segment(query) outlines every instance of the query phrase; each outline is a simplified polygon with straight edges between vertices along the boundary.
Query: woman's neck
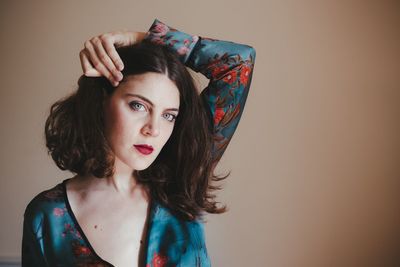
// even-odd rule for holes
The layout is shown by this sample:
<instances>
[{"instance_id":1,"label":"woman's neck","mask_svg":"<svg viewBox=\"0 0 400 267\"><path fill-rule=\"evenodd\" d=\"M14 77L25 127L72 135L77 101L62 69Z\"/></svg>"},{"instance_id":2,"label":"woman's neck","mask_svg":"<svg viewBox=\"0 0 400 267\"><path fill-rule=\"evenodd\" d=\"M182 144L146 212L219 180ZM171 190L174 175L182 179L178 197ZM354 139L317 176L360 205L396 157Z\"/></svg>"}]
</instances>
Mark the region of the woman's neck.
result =
<instances>
[{"instance_id":1,"label":"woman's neck","mask_svg":"<svg viewBox=\"0 0 400 267\"><path fill-rule=\"evenodd\" d=\"M142 184L138 183L136 178L132 175L129 176L125 174L114 174L112 177L98 178L92 175L82 176L77 176L73 177L79 180L80 187L85 189L89 191L102 191L108 194L114 195L123 198L130 198L128 199L137 198L144 198L149 199L149 191L147 186Z\"/></svg>"}]
</instances>

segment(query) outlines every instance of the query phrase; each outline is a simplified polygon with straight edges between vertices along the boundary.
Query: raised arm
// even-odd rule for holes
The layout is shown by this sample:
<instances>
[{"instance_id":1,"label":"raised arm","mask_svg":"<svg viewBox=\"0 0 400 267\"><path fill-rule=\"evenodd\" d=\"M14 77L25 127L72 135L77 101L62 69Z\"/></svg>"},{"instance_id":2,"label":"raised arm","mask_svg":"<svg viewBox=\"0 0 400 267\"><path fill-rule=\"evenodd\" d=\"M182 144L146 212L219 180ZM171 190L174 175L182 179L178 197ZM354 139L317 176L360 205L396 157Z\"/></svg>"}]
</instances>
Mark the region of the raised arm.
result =
<instances>
[{"instance_id":1,"label":"raised arm","mask_svg":"<svg viewBox=\"0 0 400 267\"><path fill-rule=\"evenodd\" d=\"M122 62L114 47L125 46L147 39L155 43L168 46L179 54L182 62L188 67L206 76L210 81L208 85L200 95L207 105L214 137L214 145L213 149L214 161L219 161L234 133L240 120L250 87L256 54L255 49L247 45L191 35L175 29L156 19L147 33L139 32L115 32L103 34L95 37L85 42L85 47L80 53L82 69L86 76L106 76L115 87L122 78L121 70Z\"/></svg>"},{"instance_id":2,"label":"raised arm","mask_svg":"<svg viewBox=\"0 0 400 267\"><path fill-rule=\"evenodd\" d=\"M242 114L250 87L256 54L255 49L249 46L228 41L224 41L192 35L179 31L171 27L156 19L153 23L145 38L151 41L159 44L168 46L177 52L180 56L181 61L189 68L206 76L210 81L207 87L202 91L201 96L207 104L209 108L210 122L212 125L214 137L213 155L216 162L220 160L236 129Z\"/></svg>"}]
</instances>

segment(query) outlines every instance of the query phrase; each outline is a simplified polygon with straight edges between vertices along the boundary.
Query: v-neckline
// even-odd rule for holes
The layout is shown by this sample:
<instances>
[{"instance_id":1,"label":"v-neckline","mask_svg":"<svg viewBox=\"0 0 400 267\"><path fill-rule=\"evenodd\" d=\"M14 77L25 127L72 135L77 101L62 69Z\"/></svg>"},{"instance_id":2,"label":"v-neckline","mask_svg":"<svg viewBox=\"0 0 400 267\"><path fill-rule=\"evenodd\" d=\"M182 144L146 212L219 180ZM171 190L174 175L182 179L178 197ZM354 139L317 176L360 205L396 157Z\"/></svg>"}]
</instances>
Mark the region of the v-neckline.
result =
<instances>
[{"instance_id":1,"label":"v-neckline","mask_svg":"<svg viewBox=\"0 0 400 267\"><path fill-rule=\"evenodd\" d=\"M112 267L116 267L115 266L102 258L100 256L94 249L86 235L80 225L71 207L67 193L67 188L66 184L68 180L73 178L67 178L62 181L62 187L64 199L66 206L67 211L71 218L78 232L86 244L89 249L97 259L106 264ZM147 213L145 225L146 233L142 246L146 247L145 251L145 255L143 256L146 262L147 254L147 250L148 240L150 229L153 219L153 214L155 202L150 197L149 205L149 209Z\"/></svg>"}]
</instances>

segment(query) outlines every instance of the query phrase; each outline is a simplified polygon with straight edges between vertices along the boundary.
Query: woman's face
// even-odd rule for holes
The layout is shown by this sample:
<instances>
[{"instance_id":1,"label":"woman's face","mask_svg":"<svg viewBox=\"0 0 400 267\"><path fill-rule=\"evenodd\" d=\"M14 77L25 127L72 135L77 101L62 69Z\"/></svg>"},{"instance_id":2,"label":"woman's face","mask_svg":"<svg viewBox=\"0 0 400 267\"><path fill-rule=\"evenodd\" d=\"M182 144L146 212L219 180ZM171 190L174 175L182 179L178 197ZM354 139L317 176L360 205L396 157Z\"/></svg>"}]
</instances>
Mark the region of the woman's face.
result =
<instances>
[{"instance_id":1,"label":"woman's face","mask_svg":"<svg viewBox=\"0 0 400 267\"><path fill-rule=\"evenodd\" d=\"M115 155L115 160L116 166L121 166L130 170L143 170L150 166L157 156L169 138L173 130L180 103L179 91L174 82L169 79L167 75L153 72L148 72L143 74L127 76L125 80L116 89L112 96L105 101L104 109L105 113L105 135Z\"/></svg>"}]
</instances>

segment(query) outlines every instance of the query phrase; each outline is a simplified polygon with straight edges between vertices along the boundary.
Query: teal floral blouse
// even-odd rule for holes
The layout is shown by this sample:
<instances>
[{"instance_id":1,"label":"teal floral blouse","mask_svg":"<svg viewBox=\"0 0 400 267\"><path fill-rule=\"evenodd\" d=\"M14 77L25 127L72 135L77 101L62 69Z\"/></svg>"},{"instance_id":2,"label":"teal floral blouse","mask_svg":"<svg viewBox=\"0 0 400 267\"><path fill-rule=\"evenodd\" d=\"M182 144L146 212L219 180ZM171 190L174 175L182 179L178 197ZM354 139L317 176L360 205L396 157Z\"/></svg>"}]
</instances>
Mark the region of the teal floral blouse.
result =
<instances>
[{"instance_id":1,"label":"teal floral blouse","mask_svg":"<svg viewBox=\"0 0 400 267\"><path fill-rule=\"evenodd\" d=\"M189 68L204 75L210 80L208 86L202 91L201 96L209 106L210 123L213 127L214 135L214 143L213 154L216 161L220 159L232 137L241 117L250 86L255 59L255 50L247 45L190 35L168 26L160 21L155 19L145 38L155 43L169 47L178 53L181 61ZM26 208L24 215L22 250L22 266L114 266L97 255L78 223L71 209L66 193L66 179L54 187L40 193L32 199ZM169 212L168 208L161 205L155 201L151 201L150 212L147 219L146 256L146 267L187 266L211 266L205 243L204 227L202 220L188 221L181 221Z\"/></svg>"}]
</instances>

